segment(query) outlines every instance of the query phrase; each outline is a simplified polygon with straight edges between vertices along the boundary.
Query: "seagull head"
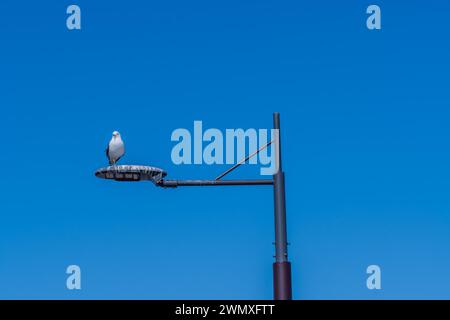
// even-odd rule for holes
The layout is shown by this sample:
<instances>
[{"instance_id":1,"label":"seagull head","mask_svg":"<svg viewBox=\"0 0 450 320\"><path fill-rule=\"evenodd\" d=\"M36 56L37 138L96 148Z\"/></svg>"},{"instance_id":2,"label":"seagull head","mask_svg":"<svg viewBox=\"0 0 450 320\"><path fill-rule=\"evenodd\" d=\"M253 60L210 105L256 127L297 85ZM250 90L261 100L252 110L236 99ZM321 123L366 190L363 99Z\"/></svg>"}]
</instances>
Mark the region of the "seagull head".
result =
<instances>
[{"instance_id":1,"label":"seagull head","mask_svg":"<svg viewBox=\"0 0 450 320\"><path fill-rule=\"evenodd\" d=\"M115 137L120 137L120 133L117 131L113 131L112 136Z\"/></svg>"}]
</instances>

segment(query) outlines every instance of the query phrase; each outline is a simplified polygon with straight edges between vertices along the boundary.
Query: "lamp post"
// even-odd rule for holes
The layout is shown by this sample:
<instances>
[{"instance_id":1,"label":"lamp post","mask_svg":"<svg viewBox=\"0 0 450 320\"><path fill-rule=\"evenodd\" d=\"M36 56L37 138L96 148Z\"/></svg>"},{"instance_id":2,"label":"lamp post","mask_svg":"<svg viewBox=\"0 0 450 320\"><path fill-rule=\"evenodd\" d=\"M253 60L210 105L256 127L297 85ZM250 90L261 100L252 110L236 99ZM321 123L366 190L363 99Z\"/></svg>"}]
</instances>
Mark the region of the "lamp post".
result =
<instances>
[{"instance_id":1,"label":"lamp post","mask_svg":"<svg viewBox=\"0 0 450 320\"><path fill-rule=\"evenodd\" d=\"M274 128L276 131L278 140L275 145L276 151L277 169L273 176L274 194L275 240L275 262L273 265L274 291L274 300L292 300L291 275L291 265L288 260L287 245L286 209L285 190L285 176L282 168L281 145L280 122L280 118L279 113L274 113L273 122L274 120Z\"/></svg>"},{"instance_id":2,"label":"lamp post","mask_svg":"<svg viewBox=\"0 0 450 320\"><path fill-rule=\"evenodd\" d=\"M275 254L275 261L273 264L273 289L274 300L292 300L291 275L291 265L288 260L287 245L285 190L285 177L282 167L281 155L280 114L277 112L273 114L273 126L275 130L275 138L270 142L229 169L213 180L169 180L164 178L167 174L164 170L154 167L129 165L111 166L97 170L95 174L98 178L111 179L118 181L135 181L150 180L157 186L167 188L173 188L185 186L238 186L273 185L274 195ZM235 180L220 180L226 175L244 163L249 159L271 144L274 149L276 165L277 170L273 175L273 179Z\"/></svg>"}]
</instances>

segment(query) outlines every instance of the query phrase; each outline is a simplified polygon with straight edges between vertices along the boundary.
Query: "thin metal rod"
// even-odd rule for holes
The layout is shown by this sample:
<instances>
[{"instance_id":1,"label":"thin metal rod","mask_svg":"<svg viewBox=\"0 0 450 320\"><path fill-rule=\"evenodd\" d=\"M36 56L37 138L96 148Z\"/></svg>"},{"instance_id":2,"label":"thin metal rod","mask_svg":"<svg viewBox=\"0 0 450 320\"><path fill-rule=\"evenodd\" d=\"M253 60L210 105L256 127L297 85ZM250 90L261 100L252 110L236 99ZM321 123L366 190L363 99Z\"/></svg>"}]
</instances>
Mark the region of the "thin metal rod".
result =
<instances>
[{"instance_id":1,"label":"thin metal rod","mask_svg":"<svg viewBox=\"0 0 450 320\"><path fill-rule=\"evenodd\" d=\"M234 170L247 161L259 153L266 148L272 144L273 140L272 140L253 153L249 155L230 168L220 175L215 178L215 180L219 180Z\"/></svg>"},{"instance_id":2,"label":"thin metal rod","mask_svg":"<svg viewBox=\"0 0 450 320\"><path fill-rule=\"evenodd\" d=\"M273 185L273 180L160 180L157 184L157 186L168 188L175 188L181 186L237 186L248 185L246 186L255 185Z\"/></svg>"}]
</instances>

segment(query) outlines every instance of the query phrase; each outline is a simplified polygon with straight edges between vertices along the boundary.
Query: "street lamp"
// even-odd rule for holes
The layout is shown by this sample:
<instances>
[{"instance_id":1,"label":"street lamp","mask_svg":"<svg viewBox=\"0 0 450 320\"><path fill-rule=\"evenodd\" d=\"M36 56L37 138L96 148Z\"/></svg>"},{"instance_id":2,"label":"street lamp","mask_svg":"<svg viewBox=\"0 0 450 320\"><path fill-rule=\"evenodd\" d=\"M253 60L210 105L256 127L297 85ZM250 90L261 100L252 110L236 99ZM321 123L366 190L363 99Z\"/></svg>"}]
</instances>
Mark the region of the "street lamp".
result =
<instances>
[{"instance_id":1,"label":"street lamp","mask_svg":"<svg viewBox=\"0 0 450 320\"><path fill-rule=\"evenodd\" d=\"M275 140L270 142L223 173L213 180L171 180L165 179L167 174L164 170L154 167L145 166L127 165L111 166L99 169L94 173L98 178L111 179L118 181L140 181L147 180L152 181L157 187L172 188L184 186L230 186L273 185L274 194L275 254L275 261L273 264L273 274L274 300L292 300L291 275L291 265L288 260L287 245L286 218L285 191L285 176L282 169L281 152L280 123L280 116L277 112L273 114L273 125L276 133ZM236 180L220 180L226 175L244 163L249 159L273 143L277 167L276 165L277 170L272 179Z\"/></svg>"}]
</instances>

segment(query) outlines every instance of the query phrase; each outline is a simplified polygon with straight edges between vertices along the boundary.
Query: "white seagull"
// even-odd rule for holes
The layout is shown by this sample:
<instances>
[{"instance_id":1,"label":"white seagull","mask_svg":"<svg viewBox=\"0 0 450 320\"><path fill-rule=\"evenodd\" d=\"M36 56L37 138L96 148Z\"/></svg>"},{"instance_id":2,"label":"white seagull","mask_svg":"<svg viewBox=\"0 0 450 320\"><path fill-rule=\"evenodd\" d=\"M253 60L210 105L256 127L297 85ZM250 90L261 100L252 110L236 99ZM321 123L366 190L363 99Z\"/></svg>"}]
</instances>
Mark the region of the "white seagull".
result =
<instances>
[{"instance_id":1,"label":"white seagull","mask_svg":"<svg viewBox=\"0 0 450 320\"><path fill-rule=\"evenodd\" d=\"M115 165L120 158L124 155L125 151L125 149L123 141L122 141L120 133L117 131L112 132L112 137L110 141L106 150L106 155L108 158L110 166L111 165Z\"/></svg>"}]
</instances>

